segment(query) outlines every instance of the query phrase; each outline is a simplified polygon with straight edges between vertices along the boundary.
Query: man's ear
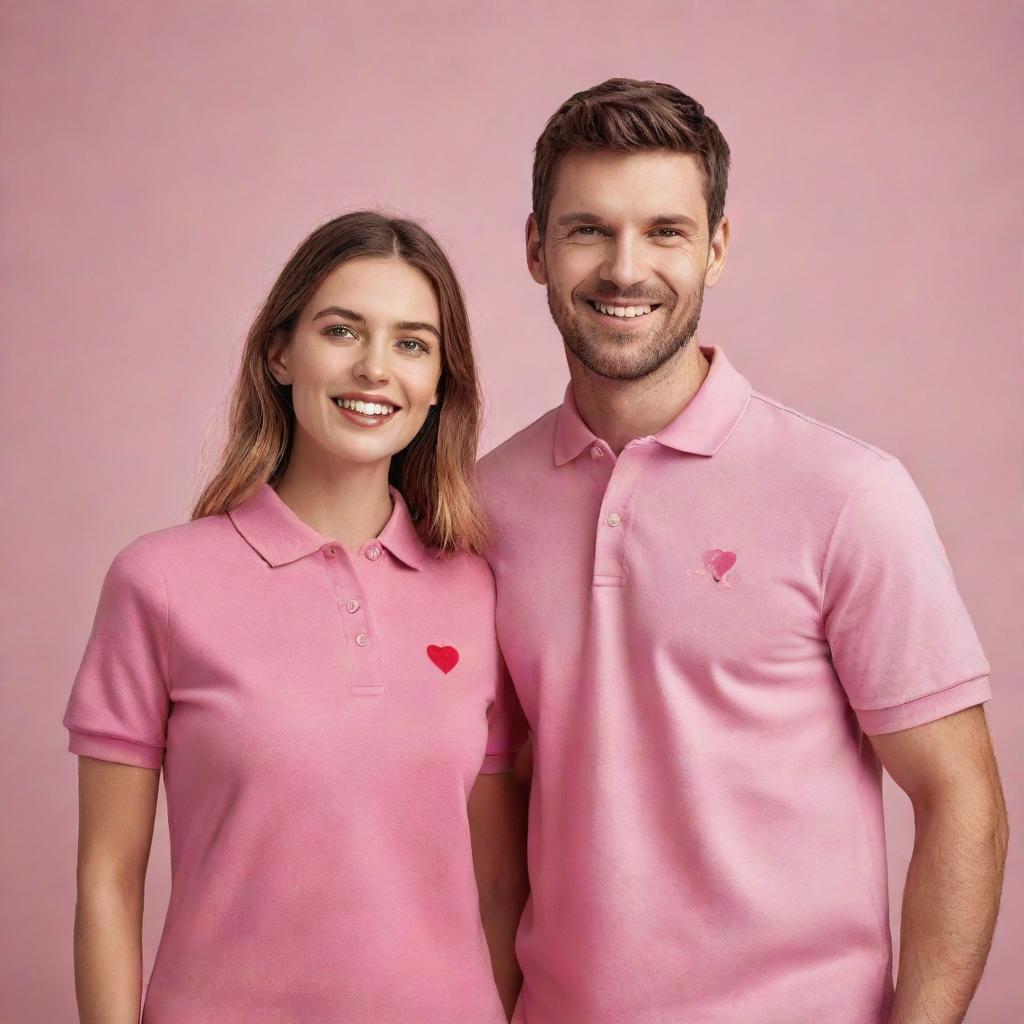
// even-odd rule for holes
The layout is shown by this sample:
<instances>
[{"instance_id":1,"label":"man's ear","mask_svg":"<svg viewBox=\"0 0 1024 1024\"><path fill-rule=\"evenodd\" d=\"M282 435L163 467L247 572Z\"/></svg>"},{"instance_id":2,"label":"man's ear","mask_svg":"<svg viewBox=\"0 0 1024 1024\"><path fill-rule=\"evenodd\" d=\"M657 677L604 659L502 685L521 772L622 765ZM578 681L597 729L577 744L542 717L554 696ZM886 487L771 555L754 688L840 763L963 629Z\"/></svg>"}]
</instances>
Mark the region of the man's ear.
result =
<instances>
[{"instance_id":1,"label":"man's ear","mask_svg":"<svg viewBox=\"0 0 1024 1024\"><path fill-rule=\"evenodd\" d=\"M285 332L278 330L267 349L267 359L268 369L277 382L283 385L292 384L289 362L289 338Z\"/></svg>"},{"instance_id":2,"label":"man's ear","mask_svg":"<svg viewBox=\"0 0 1024 1024\"><path fill-rule=\"evenodd\" d=\"M713 286L718 280L723 272L726 261L730 234L730 224L727 216L723 215L710 242L707 268L704 280L707 287Z\"/></svg>"},{"instance_id":3,"label":"man's ear","mask_svg":"<svg viewBox=\"0 0 1024 1024\"><path fill-rule=\"evenodd\" d=\"M542 238L535 214L531 212L527 218L525 235L527 262L529 271L534 280L540 284L547 284L547 276Z\"/></svg>"}]
</instances>

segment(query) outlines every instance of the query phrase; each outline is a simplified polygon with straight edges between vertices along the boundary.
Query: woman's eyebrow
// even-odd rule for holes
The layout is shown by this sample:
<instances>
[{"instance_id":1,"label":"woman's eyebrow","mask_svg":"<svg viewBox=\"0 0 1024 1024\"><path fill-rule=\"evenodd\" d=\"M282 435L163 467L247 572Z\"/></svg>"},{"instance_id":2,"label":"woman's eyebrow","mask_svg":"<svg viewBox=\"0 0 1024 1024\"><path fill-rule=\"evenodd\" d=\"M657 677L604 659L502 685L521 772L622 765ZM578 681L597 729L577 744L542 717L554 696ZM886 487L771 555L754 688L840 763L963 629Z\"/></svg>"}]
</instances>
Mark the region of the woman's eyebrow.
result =
<instances>
[{"instance_id":1,"label":"woman's eyebrow","mask_svg":"<svg viewBox=\"0 0 1024 1024\"><path fill-rule=\"evenodd\" d=\"M431 324L426 322L407 321L403 321L394 325L401 330L423 330L434 334L440 343L441 337L439 330Z\"/></svg>"},{"instance_id":2,"label":"woman's eyebrow","mask_svg":"<svg viewBox=\"0 0 1024 1024\"><path fill-rule=\"evenodd\" d=\"M338 306L330 306L323 309L313 316L313 321L325 315L336 315L360 324L366 324L365 316L357 312ZM435 326L427 322L409 321L401 321L392 325L400 330L424 330L434 334L439 342L442 341L440 331Z\"/></svg>"},{"instance_id":3,"label":"woman's eyebrow","mask_svg":"<svg viewBox=\"0 0 1024 1024\"><path fill-rule=\"evenodd\" d=\"M329 306L318 312L312 319L315 320L326 315L337 315L355 322L365 324L365 319L361 314L345 308L337 306Z\"/></svg>"}]
</instances>

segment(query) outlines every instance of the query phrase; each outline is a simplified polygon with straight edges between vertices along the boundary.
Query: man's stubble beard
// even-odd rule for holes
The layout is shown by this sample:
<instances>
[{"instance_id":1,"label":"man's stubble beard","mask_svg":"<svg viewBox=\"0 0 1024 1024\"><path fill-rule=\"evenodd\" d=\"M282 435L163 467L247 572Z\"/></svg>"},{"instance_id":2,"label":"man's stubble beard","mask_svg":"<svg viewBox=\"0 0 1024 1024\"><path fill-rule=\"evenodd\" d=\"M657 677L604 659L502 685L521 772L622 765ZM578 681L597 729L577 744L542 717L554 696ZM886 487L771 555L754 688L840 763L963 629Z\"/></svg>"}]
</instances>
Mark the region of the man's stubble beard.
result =
<instances>
[{"instance_id":1,"label":"man's stubble beard","mask_svg":"<svg viewBox=\"0 0 1024 1024\"><path fill-rule=\"evenodd\" d=\"M551 287L547 287L547 299L550 313L568 348L588 370L606 379L628 381L641 379L655 372L669 361L687 345L696 332L701 313L704 285L702 281L699 289L689 295L681 324L668 323L652 337L645 340L633 356L624 358L621 347L614 347L601 337L598 329L583 325L575 315L563 316L552 301ZM621 341L626 343L635 342L633 333L619 332Z\"/></svg>"}]
</instances>

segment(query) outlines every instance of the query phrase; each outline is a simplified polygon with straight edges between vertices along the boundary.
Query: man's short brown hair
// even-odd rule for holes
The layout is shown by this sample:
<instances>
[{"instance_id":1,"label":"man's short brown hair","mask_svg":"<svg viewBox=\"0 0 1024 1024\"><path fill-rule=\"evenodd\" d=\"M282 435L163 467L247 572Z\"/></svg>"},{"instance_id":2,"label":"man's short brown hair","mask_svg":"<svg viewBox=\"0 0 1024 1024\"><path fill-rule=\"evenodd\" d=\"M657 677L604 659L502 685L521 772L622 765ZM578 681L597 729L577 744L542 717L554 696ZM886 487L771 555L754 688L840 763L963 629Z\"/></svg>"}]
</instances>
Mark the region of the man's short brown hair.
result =
<instances>
[{"instance_id":1,"label":"man's short brown hair","mask_svg":"<svg viewBox=\"0 0 1024 1024\"><path fill-rule=\"evenodd\" d=\"M716 123L706 115L701 104L672 86L657 82L614 78L569 97L549 119L537 142L533 170L533 209L543 238L554 187L557 164L564 154L574 148L594 150L638 151L662 148L696 155L704 176L704 196L708 213L709 235L714 233L724 213L730 153L728 145Z\"/></svg>"}]
</instances>

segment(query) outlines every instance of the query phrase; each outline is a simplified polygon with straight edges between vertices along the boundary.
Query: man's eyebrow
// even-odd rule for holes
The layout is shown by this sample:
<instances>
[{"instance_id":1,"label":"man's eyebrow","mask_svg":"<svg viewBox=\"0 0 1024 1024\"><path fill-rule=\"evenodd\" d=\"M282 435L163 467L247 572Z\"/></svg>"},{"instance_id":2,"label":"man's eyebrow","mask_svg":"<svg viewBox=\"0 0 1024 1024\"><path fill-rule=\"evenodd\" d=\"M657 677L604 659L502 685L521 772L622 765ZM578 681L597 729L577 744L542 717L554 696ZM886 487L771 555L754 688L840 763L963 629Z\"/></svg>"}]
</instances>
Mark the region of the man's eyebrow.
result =
<instances>
[{"instance_id":1,"label":"man's eyebrow","mask_svg":"<svg viewBox=\"0 0 1024 1024\"><path fill-rule=\"evenodd\" d=\"M356 323L365 324L366 320L362 314L339 306L329 306L319 311L312 319L315 320L327 315L336 315ZM402 321L393 325L400 330L423 330L434 334L439 342L442 341L440 331L435 326L427 322L411 321Z\"/></svg>"},{"instance_id":2,"label":"man's eyebrow","mask_svg":"<svg viewBox=\"0 0 1024 1024\"><path fill-rule=\"evenodd\" d=\"M650 227L659 227L675 225L684 225L693 230L699 229L699 223L688 215L681 213L668 213L656 215L647 222ZM604 224L604 219L595 214L586 212L576 212L563 215L556 220L557 226L568 226L577 224L596 225Z\"/></svg>"},{"instance_id":3,"label":"man's eyebrow","mask_svg":"<svg viewBox=\"0 0 1024 1024\"><path fill-rule=\"evenodd\" d=\"M685 225L695 230L699 229L699 225L697 221L685 214L679 213L673 213L658 215L650 220L650 225L656 227L675 225Z\"/></svg>"},{"instance_id":4,"label":"man's eyebrow","mask_svg":"<svg viewBox=\"0 0 1024 1024\"><path fill-rule=\"evenodd\" d=\"M563 215L559 217L556 223L559 226L566 226L572 224L598 224L602 223L602 218L594 214L585 212L576 212Z\"/></svg>"}]
</instances>

